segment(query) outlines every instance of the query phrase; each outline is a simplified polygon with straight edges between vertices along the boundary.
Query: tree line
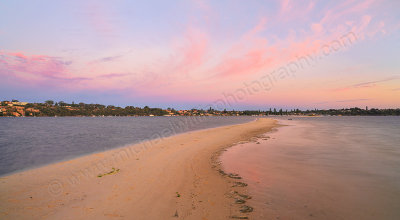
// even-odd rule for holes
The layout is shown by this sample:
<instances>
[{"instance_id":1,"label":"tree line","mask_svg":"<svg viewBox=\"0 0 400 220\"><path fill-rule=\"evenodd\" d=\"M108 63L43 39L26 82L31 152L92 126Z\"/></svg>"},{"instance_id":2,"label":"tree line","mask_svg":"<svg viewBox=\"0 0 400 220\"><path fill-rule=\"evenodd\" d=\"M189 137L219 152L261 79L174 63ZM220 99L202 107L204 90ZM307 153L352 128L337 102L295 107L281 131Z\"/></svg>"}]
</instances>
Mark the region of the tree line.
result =
<instances>
[{"instance_id":1,"label":"tree line","mask_svg":"<svg viewBox=\"0 0 400 220\"><path fill-rule=\"evenodd\" d=\"M22 112L21 116L147 116L152 115L156 116L171 115L193 116L200 115L221 115L226 116L235 115L278 115L321 115L366 116L391 115L400 115L400 109L384 109L368 108L362 109L357 107L351 108L321 110L317 109L309 110L289 109L291 110L283 109L269 108L269 110L247 110L243 111L227 110L216 110L210 107L208 110L199 109L183 110L178 111L172 108L163 109L159 108L151 108L147 106L143 107L143 108L131 106L121 107L111 105L91 104L87 104L82 102L78 103L67 103L63 101L55 102L51 100L48 100L43 103L29 103L22 106L24 112ZM1 104L3 111L0 112L0 116L13 116L13 112L19 111L21 114L21 106L18 108L11 106L9 101L2 101ZM18 102L18 100L11 100L14 102Z\"/></svg>"}]
</instances>

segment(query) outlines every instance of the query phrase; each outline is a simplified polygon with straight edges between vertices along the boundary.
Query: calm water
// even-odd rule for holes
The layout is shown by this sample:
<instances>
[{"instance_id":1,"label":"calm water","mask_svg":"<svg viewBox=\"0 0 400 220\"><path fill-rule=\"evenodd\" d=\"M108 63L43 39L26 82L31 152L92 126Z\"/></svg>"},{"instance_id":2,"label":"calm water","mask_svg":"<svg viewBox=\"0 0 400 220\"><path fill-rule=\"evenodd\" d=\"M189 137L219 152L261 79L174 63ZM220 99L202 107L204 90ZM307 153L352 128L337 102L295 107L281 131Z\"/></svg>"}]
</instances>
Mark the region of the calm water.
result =
<instances>
[{"instance_id":1,"label":"calm water","mask_svg":"<svg viewBox=\"0 0 400 220\"><path fill-rule=\"evenodd\" d=\"M238 145L227 151L222 157L224 168L229 172L239 173L248 184L249 193L253 195L253 199L249 200L248 204L254 207L253 219L385 219L400 219L400 117L324 117L320 118L294 118L292 122L281 118L281 124L286 124L291 126L280 127L277 131L267 134L271 138L258 143L250 143Z\"/></svg>"},{"instance_id":2,"label":"calm water","mask_svg":"<svg viewBox=\"0 0 400 220\"><path fill-rule=\"evenodd\" d=\"M55 162L73 158L78 156L140 142L146 139L154 139L159 137L159 135L166 136L189 131L251 121L255 119L254 117L107 117L103 118L97 117L60 117L56 118L0 118L0 175L6 174Z\"/></svg>"}]
</instances>

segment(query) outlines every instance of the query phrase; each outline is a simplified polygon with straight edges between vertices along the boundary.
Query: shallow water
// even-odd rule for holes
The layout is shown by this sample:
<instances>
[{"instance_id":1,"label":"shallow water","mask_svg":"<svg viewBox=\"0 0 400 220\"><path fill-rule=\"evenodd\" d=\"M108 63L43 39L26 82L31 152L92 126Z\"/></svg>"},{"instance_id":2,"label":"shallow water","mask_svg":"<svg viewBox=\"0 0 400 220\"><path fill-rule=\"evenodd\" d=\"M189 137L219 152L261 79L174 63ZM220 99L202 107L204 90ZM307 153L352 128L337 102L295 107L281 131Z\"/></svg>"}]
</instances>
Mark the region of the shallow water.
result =
<instances>
[{"instance_id":1,"label":"shallow water","mask_svg":"<svg viewBox=\"0 0 400 220\"><path fill-rule=\"evenodd\" d=\"M289 125L277 129L277 131L267 134L271 138L267 140L259 140L259 144L255 143L240 144L231 148L221 156L224 168L228 172L239 173L248 184L248 190L254 197L247 203L255 208L252 218L256 219L400 219L400 117L322 117L320 118L294 118L290 121L282 117L279 123Z\"/></svg>"},{"instance_id":2,"label":"shallow water","mask_svg":"<svg viewBox=\"0 0 400 220\"><path fill-rule=\"evenodd\" d=\"M0 175L8 174L13 172L61 161L92 153L132 144L146 140L159 138L190 131L247 122L254 120L254 117L62 117L24 118L8 118L0 117Z\"/></svg>"}]
</instances>

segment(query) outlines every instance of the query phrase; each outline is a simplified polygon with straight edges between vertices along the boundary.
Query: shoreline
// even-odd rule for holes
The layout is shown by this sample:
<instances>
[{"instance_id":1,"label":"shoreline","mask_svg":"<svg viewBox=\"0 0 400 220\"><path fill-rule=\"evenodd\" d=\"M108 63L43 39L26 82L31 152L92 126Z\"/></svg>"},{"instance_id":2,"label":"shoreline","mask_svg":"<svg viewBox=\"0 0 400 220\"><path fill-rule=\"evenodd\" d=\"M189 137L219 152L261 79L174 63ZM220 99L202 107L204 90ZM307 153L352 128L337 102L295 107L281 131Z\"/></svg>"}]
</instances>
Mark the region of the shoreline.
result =
<instances>
[{"instance_id":1,"label":"shoreline","mask_svg":"<svg viewBox=\"0 0 400 220\"><path fill-rule=\"evenodd\" d=\"M68 156L61 160L53 161L49 163L46 163L23 168L18 170L13 171L8 173L0 174L0 178L20 173L35 169L37 169L48 166L73 160L79 159L79 158L109 151L118 150L125 148L129 148L133 146L141 145L141 144L154 141L158 139L162 140L166 138L187 133L206 130L208 129L212 129L225 126L235 125L235 123L228 125L218 125L215 127L202 128L193 130L181 131L177 131L181 129L180 127L176 127L177 124L171 124L167 129L171 133L166 135L162 133L158 132L151 134L158 134L157 137L149 136L141 140L136 142L132 142L125 144L117 146L104 150L104 149L77 155ZM189 127L199 123L198 118L201 117L227 117L225 116L178 116L180 117L192 119L188 121L183 122ZM109 117L135 117L133 116L106 116ZM55 117L43 116L38 118L53 118ZM63 116L58 118L69 117L76 117L74 116ZM237 117L252 117L254 116L234 116ZM257 120L258 119L254 117L250 122ZM29 118L27 117L12 117L15 118ZM246 122L241 122L237 124L248 123ZM92 118L91 116L83 116L85 117ZM142 117L151 117L149 116L139 116ZM153 116L156 117L164 117L162 116Z\"/></svg>"},{"instance_id":2,"label":"shoreline","mask_svg":"<svg viewBox=\"0 0 400 220\"><path fill-rule=\"evenodd\" d=\"M136 145L81 157L73 160L62 162L0 178L0 218L35 219L47 218L52 219L71 219L106 218L116 217L146 219L227 219L233 216L245 216L238 211L242 205L234 203L232 191L240 191L242 187L231 187L236 181L228 177L222 177L218 170L218 163L216 159L223 150L241 141L246 141L253 137L267 132L277 125L276 121L272 119L260 119L256 121L184 133L157 140L148 141L149 147Z\"/></svg>"}]
</instances>

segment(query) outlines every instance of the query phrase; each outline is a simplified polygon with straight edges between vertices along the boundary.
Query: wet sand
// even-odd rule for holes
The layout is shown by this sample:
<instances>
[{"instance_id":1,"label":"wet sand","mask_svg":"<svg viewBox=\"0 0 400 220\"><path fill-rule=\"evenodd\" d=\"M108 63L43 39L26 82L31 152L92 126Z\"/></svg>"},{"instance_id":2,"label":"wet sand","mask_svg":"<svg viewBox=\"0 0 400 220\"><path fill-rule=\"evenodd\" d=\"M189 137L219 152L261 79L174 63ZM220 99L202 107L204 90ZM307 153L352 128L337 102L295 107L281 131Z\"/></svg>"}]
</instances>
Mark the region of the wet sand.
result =
<instances>
[{"instance_id":1,"label":"wet sand","mask_svg":"<svg viewBox=\"0 0 400 220\"><path fill-rule=\"evenodd\" d=\"M247 140L271 130L277 123L272 119L260 119L253 122L186 133L158 140L150 141L132 146L95 154L68 161L18 173L0 178L0 219L180 219L229 219L233 217L244 217L249 214L238 211L248 208L241 204L237 204L237 198L242 198L245 202L246 187L241 187L240 180L235 176L226 175L220 169L218 158L223 150L238 142Z\"/></svg>"},{"instance_id":2,"label":"wet sand","mask_svg":"<svg viewBox=\"0 0 400 220\"><path fill-rule=\"evenodd\" d=\"M251 219L330 219L334 220L345 219L400 219L400 177L398 172L400 168L399 152L395 134L389 126L387 133L381 128L376 126L376 122L368 124L355 122L335 121L312 123L305 121L281 121L292 126L279 127L276 132L268 133L269 138L234 146L222 155L223 168L228 172L239 173L248 184L248 193L254 197L246 203L255 208L254 212L250 214Z\"/></svg>"}]
</instances>

